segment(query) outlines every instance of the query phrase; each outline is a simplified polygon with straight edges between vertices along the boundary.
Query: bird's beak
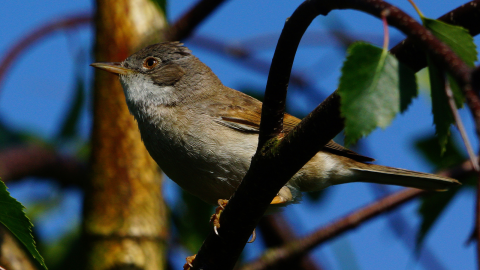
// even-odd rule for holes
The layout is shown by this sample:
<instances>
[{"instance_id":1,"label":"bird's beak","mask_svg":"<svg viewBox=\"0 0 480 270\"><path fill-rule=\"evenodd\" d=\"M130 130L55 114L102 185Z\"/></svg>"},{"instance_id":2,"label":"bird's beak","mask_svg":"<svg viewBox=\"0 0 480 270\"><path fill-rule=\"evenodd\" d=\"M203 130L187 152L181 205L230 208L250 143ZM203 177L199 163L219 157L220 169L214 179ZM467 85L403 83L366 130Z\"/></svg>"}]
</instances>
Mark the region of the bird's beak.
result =
<instances>
[{"instance_id":1,"label":"bird's beak","mask_svg":"<svg viewBox=\"0 0 480 270\"><path fill-rule=\"evenodd\" d=\"M126 68L122 66L120 62L100 62L96 63L92 63L91 66L119 75L124 75L134 72L130 69Z\"/></svg>"}]
</instances>

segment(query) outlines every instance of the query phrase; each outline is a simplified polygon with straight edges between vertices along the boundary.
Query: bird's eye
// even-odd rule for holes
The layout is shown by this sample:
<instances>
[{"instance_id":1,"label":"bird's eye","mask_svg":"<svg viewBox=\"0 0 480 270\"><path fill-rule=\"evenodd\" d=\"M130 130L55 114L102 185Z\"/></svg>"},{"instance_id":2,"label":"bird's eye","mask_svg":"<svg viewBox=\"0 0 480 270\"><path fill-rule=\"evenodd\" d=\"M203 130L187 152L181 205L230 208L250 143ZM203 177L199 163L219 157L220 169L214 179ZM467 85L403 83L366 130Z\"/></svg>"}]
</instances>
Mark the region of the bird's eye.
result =
<instances>
[{"instance_id":1,"label":"bird's eye","mask_svg":"<svg viewBox=\"0 0 480 270\"><path fill-rule=\"evenodd\" d=\"M143 65L145 68L150 69L154 68L158 63L158 60L156 58L152 57L149 57L145 59Z\"/></svg>"}]
</instances>

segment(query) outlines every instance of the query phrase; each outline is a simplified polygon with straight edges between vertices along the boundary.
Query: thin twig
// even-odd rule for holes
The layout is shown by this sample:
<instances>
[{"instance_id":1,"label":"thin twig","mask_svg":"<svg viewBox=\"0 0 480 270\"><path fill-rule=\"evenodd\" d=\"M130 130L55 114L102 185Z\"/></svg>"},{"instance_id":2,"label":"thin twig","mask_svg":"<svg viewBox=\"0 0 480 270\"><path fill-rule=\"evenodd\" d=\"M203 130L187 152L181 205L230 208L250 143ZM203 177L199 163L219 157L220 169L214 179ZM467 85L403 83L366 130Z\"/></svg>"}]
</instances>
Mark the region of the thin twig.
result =
<instances>
[{"instance_id":1,"label":"thin twig","mask_svg":"<svg viewBox=\"0 0 480 270\"><path fill-rule=\"evenodd\" d=\"M314 18L320 14L325 14L334 9L357 9L379 17L385 9L389 10L388 22L415 40L421 47L431 52L434 58L459 81L477 121L477 127L480 127L480 101L470 88L470 69L444 44L439 41L425 28L399 9L379 0L361 1L307 1L301 4L286 23L279 40L272 63L266 90L265 101L262 110L259 145L246 176L226 207L220 219L222 226L219 231L221 238L212 233L207 237L194 262L194 269L231 269L261 216L279 189L332 138L343 128L343 121L340 115L338 95L332 95L308 116L291 132L285 136L283 140L275 141L276 136L281 135L286 93L291 68L298 44L304 32ZM270 141L264 150L264 144L271 139L275 139Z\"/></svg>"},{"instance_id":2,"label":"thin twig","mask_svg":"<svg viewBox=\"0 0 480 270\"><path fill-rule=\"evenodd\" d=\"M243 267L242 270L263 270L270 269L276 265L305 254L315 247L339 235L349 231L355 228L364 222L384 213L388 212L405 203L421 195L431 193L422 190L407 188L383 198L357 210L319 229L313 233L298 239L290 242L279 248L271 249L265 252L265 255L253 262ZM464 162L460 165L451 169L439 172L438 174L455 178L464 178L465 176L474 172L469 160Z\"/></svg>"},{"instance_id":3,"label":"thin twig","mask_svg":"<svg viewBox=\"0 0 480 270\"><path fill-rule=\"evenodd\" d=\"M452 91L450 87L446 87L445 89L448 100L448 102L455 120L456 124L466 148L471 162L475 170L475 171L479 172L480 170L476 155L475 154L467 135L462 121L460 115L459 115L457 106L456 106Z\"/></svg>"},{"instance_id":4,"label":"thin twig","mask_svg":"<svg viewBox=\"0 0 480 270\"><path fill-rule=\"evenodd\" d=\"M480 23L478 23L478 19L480 16L480 0L475 0L462 5L459 7L439 17L438 20L451 24L461 26L469 30L470 34L474 36L480 33ZM418 46L414 38L408 37L396 45L391 51L400 62L404 63L408 63L409 67L416 71L418 71L427 65L425 50Z\"/></svg>"},{"instance_id":5,"label":"thin twig","mask_svg":"<svg viewBox=\"0 0 480 270\"><path fill-rule=\"evenodd\" d=\"M426 192L422 190L414 189L406 189L387 196L382 199L372 203L337 220L311 234L291 242L279 248L269 250L258 260L242 268L242 270L263 270L272 268L275 265L280 264L287 260L297 257L309 251L321 243L333 238L347 231L354 229L365 221L394 209L402 204L411 200Z\"/></svg>"}]
</instances>

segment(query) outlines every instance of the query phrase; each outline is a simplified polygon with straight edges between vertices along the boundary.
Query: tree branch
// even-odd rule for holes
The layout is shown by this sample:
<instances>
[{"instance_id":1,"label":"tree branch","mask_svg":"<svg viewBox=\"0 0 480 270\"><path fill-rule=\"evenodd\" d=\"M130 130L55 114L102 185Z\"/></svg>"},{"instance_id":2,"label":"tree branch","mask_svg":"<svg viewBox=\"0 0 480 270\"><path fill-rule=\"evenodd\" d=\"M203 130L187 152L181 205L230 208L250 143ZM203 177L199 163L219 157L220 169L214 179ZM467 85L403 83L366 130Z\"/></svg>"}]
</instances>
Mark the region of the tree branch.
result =
<instances>
[{"instance_id":1,"label":"tree branch","mask_svg":"<svg viewBox=\"0 0 480 270\"><path fill-rule=\"evenodd\" d=\"M339 109L339 97L333 94L302 121L295 129L280 140L276 136L281 135L286 93L291 68L298 44L304 32L314 18L320 14L327 14L330 10L351 8L364 11L378 17L386 8L389 12L388 22L412 38L423 48L429 51L459 82L465 92L472 111L479 113L474 116L480 122L480 102L470 87L470 70L448 47L439 41L426 29L396 7L381 1L304 1L287 21L280 37L271 66L262 113L259 144L251 165L244 179L222 214L220 220L219 238L212 232L204 242L194 262L194 269L232 269L249 236L278 190L331 139L342 130L343 124ZM479 105L477 110L475 102Z\"/></svg>"},{"instance_id":2,"label":"tree branch","mask_svg":"<svg viewBox=\"0 0 480 270\"><path fill-rule=\"evenodd\" d=\"M61 185L76 185L82 187L87 175L86 165L71 157L61 155L50 149L43 147L31 145L33 146L19 146L6 149L0 152L0 176L2 181L6 182L21 179L27 177L55 178Z\"/></svg>"},{"instance_id":3,"label":"tree branch","mask_svg":"<svg viewBox=\"0 0 480 270\"><path fill-rule=\"evenodd\" d=\"M226 0L201 0L192 8L173 24L166 33L165 40L175 41L182 40L188 37L195 28L217 8Z\"/></svg>"},{"instance_id":4,"label":"tree branch","mask_svg":"<svg viewBox=\"0 0 480 270\"><path fill-rule=\"evenodd\" d=\"M338 220L333 222L311 234L289 243L279 248L270 250L258 260L242 268L242 270L251 270L270 269L276 265L300 256L324 241L331 239L345 232L355 228L363 222L386 212L392 210L406 202L411 200L426 192L422 190L414 189L405 189L401 191L385 197L358 210L353 212Z\"/></svg>"},{"instance_id":5,"label":"tree branch","mask_svg":"<svg viewBox=\"0 0 480 270\"><path fill-rule=\"evenodd\" d=\"M480 0L476 0L467 3L449 12L437 19L450 24L461 26L469 30L470 34L474 36L480 33L480 25L479 21L480 15ZM424 50L420 47L416 45L415 39L408 37L392 48L390 52L401 62L404 63L408 63L409 67L416 71L418 71L427 65L426 55Z\"/></svg>"},{"instance_id":6,"label":"tree branch","mask_svg":"<svg viewBox=\"0 0 480 270\"><path fill-rule=\"evenodd\" d=\"M357 210L319 229L313 233L298 239L294 241L290 241L282 247L271 249L265 252L264 256L240 269L244 270L261 270L272 269L276 266L296 258L305 254L315 247L339 235L352 230L364 222L392 210L401 205L419 196L432 193L423 190L407 188L401 191L394 193ZM471 173L475 172L470 161L468 160L460 165L452 169L439 172L438 174L455 178L462 178Z\"/></svg>"},{"instance_id":7,"label":"tree branch","mask_svg":"<svg viewBox=\"0 0 480 270\"><path fill-rule=\"evenodd\" d=\"M64 19L56 20L45 25L39 28L34 30L19 41L11 47L9 51L7 51L6 55L0 63L0 87L6 73L10 67L14 62L21 54L27 48L48 35L56 31L68 28L76 27L92 22L92 16L88 14L79 14L77 15L71 16Z\"/></svg>"}]
</instances>

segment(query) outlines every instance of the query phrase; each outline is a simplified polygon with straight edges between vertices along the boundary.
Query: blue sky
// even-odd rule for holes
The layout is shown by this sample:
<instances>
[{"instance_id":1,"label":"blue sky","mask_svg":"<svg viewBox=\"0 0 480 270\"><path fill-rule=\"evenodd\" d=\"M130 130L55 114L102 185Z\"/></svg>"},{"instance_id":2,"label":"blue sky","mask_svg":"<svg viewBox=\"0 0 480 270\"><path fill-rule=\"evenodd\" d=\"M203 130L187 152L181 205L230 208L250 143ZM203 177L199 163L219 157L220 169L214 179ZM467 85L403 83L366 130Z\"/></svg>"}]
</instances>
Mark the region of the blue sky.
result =
<instances>
[{"instance_id":1,"label":"blue sky","mask_svg":"<svg viewBox=\"0 0 480 270\"><path fill-rule=\"evenodd\" d=\"M84 26L74 30L57 32L36 44L20 57L9 72L0 87L0 119L13 128L38 134L48 140L53 140L73 96L77 75L88 80L92 75L92 69L88 65L93 61L90 56L93 32L91 27ZM272 58L276 37L280 32L286 19L302 1L273 0L255 1L251 0L237 1L232 0L227 2L197 29L194 35L214 38L228 44L252 44L256 57L268 62ZM382 217L374 220L315 249L314 254L326 269L425 269L408 247L393 233L386 218ZM355 35L369 37L382 37L382 26L379 20L355 11L334 11L326 17L317 18L306 33L313 36L312 42L317 45L302 44L293 67L313 82L320 95L326 96L336 89L345 51L332 46L329 38L321 35L329 26L335 26ZM434 133L429 101L423 92L404 115L397 117L391 126L384 130L377 130L363 142L362 153L375 158L378 164L428 172L433 170L426 161L419 156L414 147L414 141ZM446 269L474 269L476 265L474 245L464 245L473 227L474 195L473 191L463 190L448 207L428 236L425 245ZM67 1L53 0L35 1L26 0L22 1L4 1L0 14L0 59L17 40L37 27L53 20L80 13L93 13L94 5L92 1ZM375 199L375 195L368 184L349 184L329 188L326 198L319 204L306 200L301 204L288 207L284 213L300 235L304 235L324 224ZM266 76L253 71L222 55L208 51L186 40L186 45L219 76L225 85L237 89L244 88L265 89ZM48 217L38 220L37 226L45 239L55 239L60 231L66 232L70 227L58 216L67 215L78 222L80 210L80 193L70 189L64 198L65 206ZM418 6L426 16L435 18L460 5L466 1L429 1L417 1ZM289 108L294 112L307 113L321 102L303 94L296 88L289 92ZM36 181L30 181L28 185L15 185L10 189L15 197L29 205L30 191L42 185ZM416 228L420 221L417 214L418 202L410 202L398 210L406 219L408 225ZM185 0L181 1L169 1L168 16L170 21L174 21L196 1ZM89 137L91 116L85 109L81 124L81 132L84 139ZM166 195L171 204L181 203L175 197L177 186L168 179L166 186ZM478 143L473 137L471 115L463 109L461 113L473 142L474 149L478 149ZM261 242L261 238L258 243L247 245L246 256L251 259L257 256ZM391 1L415 18L419 18L407 1ZM392 39L399 40L402 35L391 28ZM272 36L273 45L258 37ZM45 188L45 192L46 196L52 192ZM399 188L387 187L392 191ZM406 239L413 236L402 236Z\"/></svg>"}]
</instances>

